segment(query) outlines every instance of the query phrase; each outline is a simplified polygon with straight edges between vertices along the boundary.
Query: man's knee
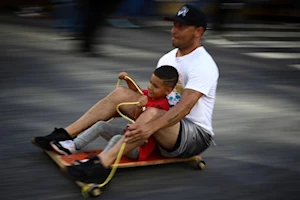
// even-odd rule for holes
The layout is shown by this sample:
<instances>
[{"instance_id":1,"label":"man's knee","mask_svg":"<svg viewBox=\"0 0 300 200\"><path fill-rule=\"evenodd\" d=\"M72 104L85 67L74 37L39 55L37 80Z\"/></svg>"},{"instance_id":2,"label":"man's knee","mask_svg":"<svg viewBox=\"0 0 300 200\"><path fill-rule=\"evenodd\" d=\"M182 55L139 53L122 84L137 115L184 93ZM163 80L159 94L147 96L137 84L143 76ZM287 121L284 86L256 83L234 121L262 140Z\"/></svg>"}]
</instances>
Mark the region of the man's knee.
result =
<instances>
[{"instance_id":1,"label":"man's knee","mask_svg":"<svg viewBox=\"0 0 300 200\"><path fill-rule=\"evenodd\" d=\"M127 91L129 89L124 86L120 86L116 88L115 88L114 92L116 93L120 93L121 94Z\"/></svg>"},{"instance_id":2,"label":"man's knee","mask_svg":"<svg viewBox=\"0 0 300 200\"><path fill-rule=\"evenodd\" d=\"M180 123L176 123L176 124L167 128L161 129L154 133L153 135L155 138L158 144L166 150L170 150L173 149L177 142L180 142L179 131L180 133Z\"/></svg>"},{"instance_id":3,"label":"man's knee","mask_svg":"<svg viewBox=\"0 0 300 200\"><path fill-rule=\"evenodd\" d=\"M114 91L116 93L121 95L125 94L129 94L136 93L136 92L127 87L123 86L121 86L117 87Z\"/></svg>"},{"instance_id":4,"label":"man's knee","mask_svg":"<svg viewBox=\"0 0 300 200\"><path fill-rule=\"evenodd\" d=\"M111 94L115 98L111 98L109 99L113 101L117 99L117 101L137 101L141 94L139 94L139 93L128 88L124 86L120 86L116 88Z\"/></svg>"}]
</instances>

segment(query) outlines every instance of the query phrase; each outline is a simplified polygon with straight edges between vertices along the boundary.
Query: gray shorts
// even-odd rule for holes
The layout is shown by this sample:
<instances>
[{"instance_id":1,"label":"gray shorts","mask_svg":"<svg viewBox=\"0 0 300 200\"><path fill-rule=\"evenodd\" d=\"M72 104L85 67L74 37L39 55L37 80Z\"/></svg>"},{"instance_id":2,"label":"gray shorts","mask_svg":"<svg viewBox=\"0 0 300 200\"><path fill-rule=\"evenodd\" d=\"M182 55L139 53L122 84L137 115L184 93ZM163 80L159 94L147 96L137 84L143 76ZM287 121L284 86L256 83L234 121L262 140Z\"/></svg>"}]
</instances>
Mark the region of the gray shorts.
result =
<instances>
[{"instance_id":1,"label":"gray shorts","mask_svg":"<svg viewBox=\"0 0 300 200\"><path fill-rule=\"evenodd\" d=\"M186 158L198 155L207 149L210 145L212 138L208 131L205 129L193 123L187 119L183 118L180 122L180 142L178 148L172 151L168 151L159 146L159 149L161 154L166 157L171 157Z\"/></svg>"}]
</instances>

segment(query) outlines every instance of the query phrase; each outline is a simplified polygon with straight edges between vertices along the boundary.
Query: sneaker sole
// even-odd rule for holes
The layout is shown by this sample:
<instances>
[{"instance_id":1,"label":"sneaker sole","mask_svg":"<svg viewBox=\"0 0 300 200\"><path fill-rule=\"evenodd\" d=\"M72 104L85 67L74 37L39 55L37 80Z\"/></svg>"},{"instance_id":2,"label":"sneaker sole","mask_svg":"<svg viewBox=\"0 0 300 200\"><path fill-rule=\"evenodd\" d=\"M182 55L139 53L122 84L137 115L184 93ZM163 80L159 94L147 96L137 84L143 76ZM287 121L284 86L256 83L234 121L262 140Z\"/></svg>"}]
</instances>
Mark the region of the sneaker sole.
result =
<instances>
[{"instance_id":1,"label":"sneaker sole","mask_svg":"<svg viewBox=\"0 0 300 200\"><path fill-rule=\"evenodd\" d=\"M43 150L49 150L42 147L37 143L36 142L35 138L31 138L31 143L35 145L37 147Z\"/></svg>"},{"instance_id":2,"label":"sneaker sole","mask_svg":"<svg viewBox=\"0 0 300 200\"><path fill-rule=\"evenodd\" d=\"M63 151L58 148L57 147L57 146L52 143L54 142L50 142L50 145L55 152L60 155L66 155L64 156L71 155Z\"/></svg>"},{"instance_id":3,"label":"sneaker sole","mask_svg":"<svg viewBox=\"0 0 300 200\"><path fill-rule=\"evenodd\" d=\"M77 181L79 180L77 180L72 176L68 173L67 167L66 166L61 168L60 167L60 172L61 172L63 176L70 180L76 182Z\"/></svg>"},{"instance_id":4,"label":"sneaker sole","mask_svg":"<svg viewBox=\"0 0 300 200\"><path fill-rule=\"evenodd\" d=\"M79 183L80 185L85 184L83 185L88 184L93 184L91 183L97 184L97 182L90 182L86 181L85 183L85 181L81 181L72 176L68 171L67 166L60 168L60 170L61 174L69 180L75 182Z\"/></svg>"}]
</instances>

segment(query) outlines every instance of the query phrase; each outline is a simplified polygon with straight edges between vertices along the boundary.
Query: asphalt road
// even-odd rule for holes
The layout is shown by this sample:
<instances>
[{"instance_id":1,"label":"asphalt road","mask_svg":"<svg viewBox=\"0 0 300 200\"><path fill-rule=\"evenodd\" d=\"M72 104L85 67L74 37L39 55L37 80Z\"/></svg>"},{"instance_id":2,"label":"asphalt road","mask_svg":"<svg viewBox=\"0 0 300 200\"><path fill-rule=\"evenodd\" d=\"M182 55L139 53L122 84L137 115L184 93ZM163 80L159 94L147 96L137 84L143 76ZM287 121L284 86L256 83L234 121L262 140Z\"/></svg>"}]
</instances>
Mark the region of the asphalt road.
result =
<instances>
[{"instance_id":1,"label":"asphalt road","mask_svg":"<svg viewBox=\"0 0 300 200\"><path fill-rule=\"evenodd\" d=\"M200 172L185 164L177 164L119 170L99 199L205 199L209 200L224 199L259 199L263 200L286 199L300 199L299 185L300 181L299 156L300 148L299 129L300 115L299 42L298 29L289 29L290 25L282 25L285 32L279 32L278 29L257 31L229 31L220 36L208 31L204 37L203 44L215 59L220 69L220 78L214 115L215 140L217 145L210 148L202 155L207 164L207 168ZM85 57L74 51L75 41L57 40L59 35L49 28L15 23L0 23L0 64L0 76L1 142L0 147L1 155L0 176L1 200L13 200L82 199L79 187L61 175L55 164L39 149L29 143L32 136L49 134L54 127L63 127L73 122L95 103L115 88L118 72L127 71L142 87L146 85L159 57L171 49L169 33L164 28L124 29L106 27L98 50L104 57L94 58ZM85 149L103 148L105 142L99 139ZM115 120L115 125L122 125L127 122L123 120Z\"/></svg>"}]
</instances>

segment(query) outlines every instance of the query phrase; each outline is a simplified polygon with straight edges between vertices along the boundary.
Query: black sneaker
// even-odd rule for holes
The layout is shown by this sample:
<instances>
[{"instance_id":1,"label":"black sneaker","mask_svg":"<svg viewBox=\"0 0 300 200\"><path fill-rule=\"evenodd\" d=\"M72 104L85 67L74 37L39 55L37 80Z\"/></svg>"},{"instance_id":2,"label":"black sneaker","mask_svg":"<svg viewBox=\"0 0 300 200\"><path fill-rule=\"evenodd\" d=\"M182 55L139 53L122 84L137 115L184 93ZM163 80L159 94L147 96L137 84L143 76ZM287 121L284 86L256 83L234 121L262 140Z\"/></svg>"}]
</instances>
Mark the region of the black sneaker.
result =
<instances>
[{"instance_id":1,"label":"black sneaker","mask_svg":"<svg viewBox=\"0 0 300 200\"><path fill-rule=\"evenodd\" d=\"M35 137L31 139L31 142L37 146L45 150L53 150L50 144L51 141L59 141L70 140L72 139L70 135L66 132L66 130L62 128L57 129L56 127L53 132L51 134L44 136L39 137Z\"/></svg>"},{"instance_id":2,"label":"black sneaker","mask_svg":"<svg viewBox=\"0 0 300 200\"><path fill-rule=\"evenodd\" d=\"M97 156L90 158L88 161L80 163L81 164L77 165L68 166L66 170L71 177L82 182L89 183L103 183L106 179L110 173L111 169L108 169L104 168L98 156Z\"/></svg>"}]
</instances>

